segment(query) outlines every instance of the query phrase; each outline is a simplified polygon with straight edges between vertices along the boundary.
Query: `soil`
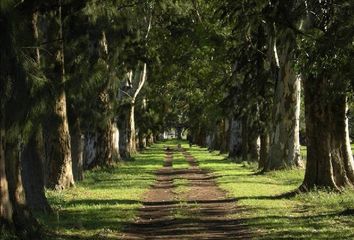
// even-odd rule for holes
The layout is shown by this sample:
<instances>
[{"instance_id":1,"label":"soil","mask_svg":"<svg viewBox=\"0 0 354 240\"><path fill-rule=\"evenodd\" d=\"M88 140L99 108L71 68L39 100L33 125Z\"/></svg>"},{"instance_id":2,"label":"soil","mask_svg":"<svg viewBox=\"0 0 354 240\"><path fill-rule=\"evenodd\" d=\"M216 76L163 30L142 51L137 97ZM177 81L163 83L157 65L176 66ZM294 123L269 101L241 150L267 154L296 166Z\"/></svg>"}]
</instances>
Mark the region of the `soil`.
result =
<instances>
[{"instance_id":1,"label":"soil","mask_svg":"<svg viewBox=\"0 0 354 240\"><path fill-rule=\"evenodd\" d=\"M199 168L197 160L185 149L175 148L177 149L167 149L164 162L163 167L156 172L156 180L149 190L144 196L143 205L139 210L137 219L126 227L120 239L129 240L156 240L160 239L179 240L234 239L250 239L254 237L249 231L245 223L238 219L231 217L241 210L237 207L235 199L227 197L226 192L221 189L216 183L214 174ZM181 151L189 165L189 168L179 169L173 168L173 154L177 151ZM183 191L176 191L176 187L173 182L177 179L180 179L187 183Z\"/></svg>"}]
</instances>

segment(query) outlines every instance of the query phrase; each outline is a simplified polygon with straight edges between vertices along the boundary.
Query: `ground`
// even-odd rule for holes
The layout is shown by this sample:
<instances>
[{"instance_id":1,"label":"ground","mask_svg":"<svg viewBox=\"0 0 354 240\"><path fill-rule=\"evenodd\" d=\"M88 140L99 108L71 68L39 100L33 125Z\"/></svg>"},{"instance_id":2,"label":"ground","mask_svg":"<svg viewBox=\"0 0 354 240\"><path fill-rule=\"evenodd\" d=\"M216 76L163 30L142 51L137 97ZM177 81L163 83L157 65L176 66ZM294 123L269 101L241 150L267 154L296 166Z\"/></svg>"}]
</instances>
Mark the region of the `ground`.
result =
<instances>
[{"instance_id":1,"label":"ground","mask_svg":"<svg viewBox=\"0 0 354 240\"><path fill-rule=\"evenodd\" d=\"M354 216L350 209L354 209L354 192L349 190L340 194L331 192L317 191L287 199L276 196L295 189L300 185L303 177L303 170L288 170L268 173L264 175L257 175L255 165L251 163L236 164L216 152L210 153L205 149L194 146L190 149L184 142L181 149L177 148L178 141L169 141L157 144L136 156L134 161L119 164L113 169L99 169L85 173L85 180L74 188L60 192L46 192L56 213L51 216L39 216L48 234L48 239L217 239L335 239L354 239Z\"/></svg>"}]
</instances>

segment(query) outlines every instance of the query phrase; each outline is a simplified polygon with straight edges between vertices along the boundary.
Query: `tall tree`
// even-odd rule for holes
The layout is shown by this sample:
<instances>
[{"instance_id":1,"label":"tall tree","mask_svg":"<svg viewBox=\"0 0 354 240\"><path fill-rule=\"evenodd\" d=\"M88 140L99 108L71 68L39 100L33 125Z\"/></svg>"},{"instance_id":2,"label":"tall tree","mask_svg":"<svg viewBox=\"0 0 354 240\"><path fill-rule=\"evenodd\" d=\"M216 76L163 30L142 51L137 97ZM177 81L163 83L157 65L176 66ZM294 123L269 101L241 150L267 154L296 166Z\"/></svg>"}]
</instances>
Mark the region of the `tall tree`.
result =
<instances>
[{"instance_id":1,"label":"tall tree","mask_svg":"<svg viewBox=\"0 0 354 240\"><path fill-rule=\"evenodd\" d=\"M64 52L63 26L62 17L62 0L57 0L54 5L53 9L50 9L43 14L45 24L41 25L42 40L45 44L46 51L42 51L43 58L44 71L52 86L53 105L51 106L52 112L51 112L46 125L47 137L46 158L47 163L46 186L52 189L64 189L74 185L72 170L71 147L67 113L65 85Z\"/></svg>"},{"instance_id":2,"label":"tall tree","mask_svg":"<svg viewBox=\"0 0 354 240\"><path fill-rule=\"evenodd\" d=\"M353 12L354 6L350 1L305 1L304 22L306 35L301 37L300 49L302 53L300 59L301 65L304 75L305 108L307 143L307 161L304 181L300 189L305 191L317 187L324 187L337 190L354 185L354 163L351 150L349 136L347 112L348 87L353 75L352 65L354 30Z\"/></svg>"}]
</instances>

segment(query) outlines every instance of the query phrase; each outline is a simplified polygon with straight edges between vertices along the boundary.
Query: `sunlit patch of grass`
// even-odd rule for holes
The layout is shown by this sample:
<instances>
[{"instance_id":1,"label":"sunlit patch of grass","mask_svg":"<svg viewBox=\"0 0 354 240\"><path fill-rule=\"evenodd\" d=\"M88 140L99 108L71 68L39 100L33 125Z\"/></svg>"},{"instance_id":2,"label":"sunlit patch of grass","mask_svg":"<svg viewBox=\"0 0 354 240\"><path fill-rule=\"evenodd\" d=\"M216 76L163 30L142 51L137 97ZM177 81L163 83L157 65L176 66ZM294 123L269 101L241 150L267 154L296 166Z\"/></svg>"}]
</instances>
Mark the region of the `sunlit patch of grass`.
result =
<instances>
[{"instance_id":1,"label":"sunlit patch of grass","mask_svg":"<svg viewBox=\"0 0 354 240\"><path fill-rule=\"evenodd\" d=\"M184 156L183 156L181 152L175 152L173 156L173 168L179 169L184 168L188 168L189 166L188 162L187 161Z\"/></svg>"},{"instance_id":2,"label":"sunlit patch of grass","mask_svg":"<svg viewBox=\"0 0 354 240\"><path fill-rule=\"evenodd\" d=\"M189 181L187 179L183 179L177 178L179 179L174 179L173 181L173 185L175 186L173 190L174 194L175 192L177 196L183 194L187 192L189 188L188 187Z\"/></svg>"},{"instance_id":3,"label":"sunlit patch of grass","mask_svg":"<svg viewBox=\"0 0 354 240\"><path fill-rule=\"evenodd\" d=\"M196 157L200 164L200 167L211 171L218 176L217 181L221 188L225 189L231 197L238 199L237 203L241 210L232 217L243 219L250 227L255 232L259 233L258 239L333 239L337 238L344 239L354 239L354 219L353 215L347 214L342 214L348 209L354 209L354 190L348 190L340 194L332 192L320 191L313 191L309 193L301 194L291 198L277 198L276 196L295 190L302 182L304 175L304 170L302 169L275 171L260 175L255 174L257 171L256 165L247 163L236 164L228 160L225 155L221 155L216 152L210 153L205 149L196 147L188 150Z\"/></svg>"},{"instance_id":4,"label":"sunlit patch of grass","mask_svg":"<svg viewBox=\"0 0 354 240\"><path fill-rule=\"evenodd\" d=\"M125 224L133 220L136 214L136 210L141 206L140 200L142 195L149 187L155 178L154 172L163 165L164 154L162 144L157 144L144 152L135 156L135 161L131 161L118 164L115 168L109 169L98 169L91 171L85 173L85 180L79 183L73 188L61 192L47 191L48 198L54 210L54 214L50 216L38 215L40 221L48 231L56 233L58 239L74 236L93 239L107 239L111 235L117 234L121 231ZM49 239L53 239L52 235Z\"/></svg>"}]
</instances>

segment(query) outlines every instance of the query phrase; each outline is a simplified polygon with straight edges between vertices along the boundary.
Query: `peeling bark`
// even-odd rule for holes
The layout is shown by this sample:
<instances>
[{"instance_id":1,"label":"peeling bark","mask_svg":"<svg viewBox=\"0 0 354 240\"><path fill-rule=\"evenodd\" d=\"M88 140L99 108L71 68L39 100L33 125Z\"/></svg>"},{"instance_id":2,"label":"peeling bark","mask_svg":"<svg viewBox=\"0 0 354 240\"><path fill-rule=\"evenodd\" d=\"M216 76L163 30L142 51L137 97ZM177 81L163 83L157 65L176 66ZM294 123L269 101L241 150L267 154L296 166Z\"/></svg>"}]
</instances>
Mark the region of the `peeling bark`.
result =
<instances>
[{"instance_id":1,"label":"peeling bark","mask_svg":"<svg viewBox=\"0 0 354 240\"><path fill-rule=\"evenodd\" d=\"M274 43L274 49L279 69L274 102L274 106L271 132L269 156L267 170L273 170L297 166L301 165L299 135L300 94L300 77L295 74L290 60L291 46L290 48L291 43L287 42L281 50L280 56L278 58L276 45Z\"/></svg>"}]
</instances>

